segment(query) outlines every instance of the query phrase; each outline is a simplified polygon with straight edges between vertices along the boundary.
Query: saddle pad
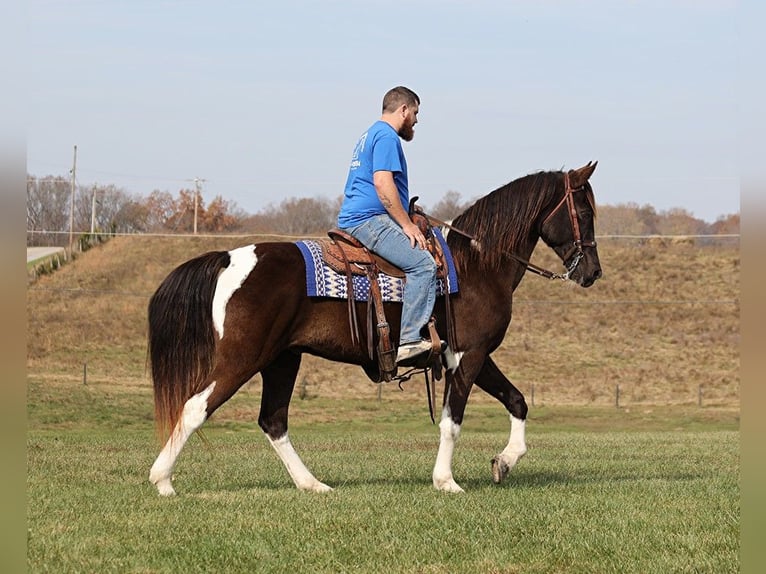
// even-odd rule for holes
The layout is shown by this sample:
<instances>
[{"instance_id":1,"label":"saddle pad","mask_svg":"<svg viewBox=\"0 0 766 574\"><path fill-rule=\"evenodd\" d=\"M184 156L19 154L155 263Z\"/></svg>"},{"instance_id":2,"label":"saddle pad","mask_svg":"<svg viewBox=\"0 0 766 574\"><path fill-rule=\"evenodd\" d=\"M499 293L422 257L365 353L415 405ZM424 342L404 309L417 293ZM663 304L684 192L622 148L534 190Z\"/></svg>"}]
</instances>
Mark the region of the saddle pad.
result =
<instances>
[{"instance_id":1,"label":"saddle pad","mask_svg":"<svg viewBox=\"0 0 766 574\"><path fill-rule=\"evenodd\" d=\"M320 249L320 243L314 240L307 239L295 241L304 258L306 271L307 296L326 297L344 299L348 299L346 275L335 271L324 263ZM438 229L434 227L433 231L443 250L447 264L446 286L443 280L437 279L436 295L441 297L446 292L455 294L458 290L458 282L451 254L443 236ZM389 302L402 302L404 280L381 273L377 276L383 300ZM352 279L355 300L366 301L369 296L370 285L368 277L354 275Z\"/></svg>"}]
</instances>

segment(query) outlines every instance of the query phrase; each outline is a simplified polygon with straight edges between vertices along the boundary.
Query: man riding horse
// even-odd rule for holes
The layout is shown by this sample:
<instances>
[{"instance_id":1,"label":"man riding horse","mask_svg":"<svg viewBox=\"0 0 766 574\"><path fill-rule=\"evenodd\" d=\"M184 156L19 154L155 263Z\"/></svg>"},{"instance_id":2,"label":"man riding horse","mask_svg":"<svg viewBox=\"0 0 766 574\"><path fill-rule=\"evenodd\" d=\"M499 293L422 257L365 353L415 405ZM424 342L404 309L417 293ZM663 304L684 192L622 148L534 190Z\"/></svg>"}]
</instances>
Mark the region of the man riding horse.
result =
<instances>
[{"instance_id":1,"label":"man riding horse","mask_svg":"<svg viewBox=\"0 0 766 574\"><path fill-rule=\"evenodd\" d=\"M338 227L355 238L371 251L383 257L404 271L406 279L402 299L401 329L396 364L407 363L432 349L432 343L422 337L422 331L430 319L435 300L437 263L426 248L426 239L422 231L410 218L407 208L410 201L409 194L407 165L400 140L412 141L421 99L411 90L401 85L388 91L383 98L381 118L362 134L354 149L344 192L344 200L338 216Z\"/></svg>"}]
</instances>

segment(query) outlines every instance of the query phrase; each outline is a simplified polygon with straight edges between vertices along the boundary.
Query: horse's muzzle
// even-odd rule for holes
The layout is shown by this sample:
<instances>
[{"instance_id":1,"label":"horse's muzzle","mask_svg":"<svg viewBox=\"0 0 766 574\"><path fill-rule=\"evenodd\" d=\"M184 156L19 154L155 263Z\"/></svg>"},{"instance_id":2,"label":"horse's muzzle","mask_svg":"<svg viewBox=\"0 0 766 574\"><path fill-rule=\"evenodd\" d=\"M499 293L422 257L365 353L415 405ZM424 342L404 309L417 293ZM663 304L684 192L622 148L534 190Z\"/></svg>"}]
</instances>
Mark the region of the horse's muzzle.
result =
<instances>
[{"instance_id":1,"label":"horse's muzzle","mask_svg":"<svg viewBox=\"0 0 766 574\"><path fill-rule=\"evenodd\" d=\"M596 267L596 269L591 273L581 278L580 285L585 288L592 286L595 282L597 280L602 277L602 271L600 267Z\"/></svg>"}]
</instances>

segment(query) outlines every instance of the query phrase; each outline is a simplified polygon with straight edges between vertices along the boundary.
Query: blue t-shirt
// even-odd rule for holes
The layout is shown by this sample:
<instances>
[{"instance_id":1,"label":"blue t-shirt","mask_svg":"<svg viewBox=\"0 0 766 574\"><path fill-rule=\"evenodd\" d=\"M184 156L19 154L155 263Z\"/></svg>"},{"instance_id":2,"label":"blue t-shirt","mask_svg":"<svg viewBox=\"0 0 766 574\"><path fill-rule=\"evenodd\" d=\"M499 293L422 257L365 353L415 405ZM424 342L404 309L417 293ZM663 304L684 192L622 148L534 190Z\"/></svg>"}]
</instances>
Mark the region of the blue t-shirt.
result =
<instances>
[{"instance_id":1,"label":"blue t-shirt","mask_svg":"<svg viewBox=\"0 0 766 574\"><path fill-rule=\"evenodd\" d=\"M354 149L344 192L344 199L338 217L338 227L345 228L356 226L373 216L387 213L378 196L374 186L373 175L376 171L391 171L403 206L407 210L409 201L407 166L399 136L392 126L380 119L368 129L359 139Z\"/></svg>"}]
</instances>

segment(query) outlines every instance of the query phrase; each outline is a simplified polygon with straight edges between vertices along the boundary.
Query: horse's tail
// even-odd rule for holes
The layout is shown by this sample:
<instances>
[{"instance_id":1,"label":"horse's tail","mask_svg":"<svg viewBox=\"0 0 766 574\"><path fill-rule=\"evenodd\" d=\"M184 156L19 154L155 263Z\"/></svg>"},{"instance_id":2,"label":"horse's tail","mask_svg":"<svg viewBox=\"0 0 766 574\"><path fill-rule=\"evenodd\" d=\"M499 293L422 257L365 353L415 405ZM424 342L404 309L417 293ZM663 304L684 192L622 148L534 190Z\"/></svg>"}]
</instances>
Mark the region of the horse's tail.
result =
<instances>
[{"instance_id":1,"label":"horse's tail","mask_svg":"<svg viewBox=\"0 0 766 574\"><path fill-rule=\"evenodd\" d=\"M161 284L150 300L148 310L148 361L153 382L156 429L159 437L164 440L176 425L181 415L184 404L190 397L199 392L204 381L212 370L216 342L212 316L213 299L219 272L230 264L230 254L224 251L206 253L186 262L172 271Z\"/></svg>"}]
</instances>

